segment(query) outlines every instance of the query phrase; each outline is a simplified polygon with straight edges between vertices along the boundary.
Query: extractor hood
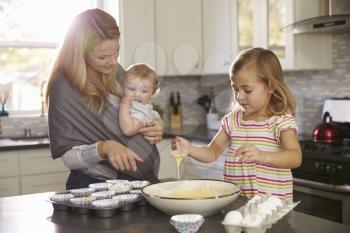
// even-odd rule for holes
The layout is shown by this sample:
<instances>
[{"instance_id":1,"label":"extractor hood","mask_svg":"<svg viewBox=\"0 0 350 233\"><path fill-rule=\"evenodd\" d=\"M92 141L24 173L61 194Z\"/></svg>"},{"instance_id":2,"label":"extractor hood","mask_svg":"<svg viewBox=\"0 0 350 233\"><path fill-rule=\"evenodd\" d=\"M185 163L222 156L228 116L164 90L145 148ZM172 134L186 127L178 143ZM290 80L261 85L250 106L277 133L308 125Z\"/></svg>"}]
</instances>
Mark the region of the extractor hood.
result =
<instances>
[{"instance_id":1,"label":"extractor hood","mask_svg":"<svg viewBox=\"0 0 350 233\"><path fill-rule=\"evenodd\" d=\"M292 24L286 27L286 29L292 29L293 33L329 33L350 32L350 0L320 0L321 12L320 16L303 20ZM305 1L306 5L308 1Z\"/></svg>"}]
</instances>

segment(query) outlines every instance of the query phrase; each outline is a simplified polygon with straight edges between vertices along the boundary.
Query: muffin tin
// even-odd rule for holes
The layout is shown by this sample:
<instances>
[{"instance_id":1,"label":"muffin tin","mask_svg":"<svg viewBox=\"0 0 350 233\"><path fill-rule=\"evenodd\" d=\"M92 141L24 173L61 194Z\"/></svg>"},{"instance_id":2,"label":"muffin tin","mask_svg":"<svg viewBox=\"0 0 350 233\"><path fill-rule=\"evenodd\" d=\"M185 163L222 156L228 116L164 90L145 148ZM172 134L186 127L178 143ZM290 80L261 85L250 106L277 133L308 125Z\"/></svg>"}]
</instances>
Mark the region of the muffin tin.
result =
<instances>
[{"instance_id":1,"label":"muffin tin","mask_svg":"<svg viewBox=\"0 0 350 233\"><path fill-rule=\"evenodd\" d=\"M146 203L139 189L151 183L147 181L138 181L138 182L122 180L120 181L114 180L112 181L92 184L85 188L68 190L64 192L58 192L51 196L48 201L52 203L54 210L70 211L70 210L78 214L93 214L99 217L106 218L114 216L119 211L129 211L133 209L138 205L145 205Z\"/></svg>"}]
</instances>

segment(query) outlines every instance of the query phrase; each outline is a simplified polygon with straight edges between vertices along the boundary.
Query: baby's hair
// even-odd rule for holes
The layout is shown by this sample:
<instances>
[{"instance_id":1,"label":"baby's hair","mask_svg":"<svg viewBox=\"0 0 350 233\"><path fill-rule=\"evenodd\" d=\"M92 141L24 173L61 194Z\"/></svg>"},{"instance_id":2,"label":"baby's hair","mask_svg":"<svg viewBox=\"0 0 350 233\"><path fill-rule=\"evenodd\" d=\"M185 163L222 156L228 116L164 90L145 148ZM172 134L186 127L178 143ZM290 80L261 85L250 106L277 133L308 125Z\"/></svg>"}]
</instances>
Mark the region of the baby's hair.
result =
<instances>
[{"instance_id":1,"label":"baby's hair","mask_svg":"<svg viewBox=\"0 0 350 233\"><path fill-rule=\"evenodd\" d=\"M157 74L155 70L155 69L148 65L143 63L139 63L132 65L127 68L125 73L124 80L124 84L126 80L131 77L135 77L140 79L143 80L151 80L153 84L153 93L154 95L157 91L159 87L159 82Z\"/></svg>"},{"instance_id":2,"label":"baby's hair","mask_svg":"<svg viewBox=\"0 0 350 233\"><path fill-rule=\"evenodd\" d=\"M271 112L275 115L282 115L288 113L294 115L295 113L295 105L296 107L295 99L292 93L284 81L283 71L280 63L276 55L272 51L261 48L251 48L243 51L239 54L232 64L230 70L230 78L231 78L246 66L251 65L262 82L263 82L269 87L273 89L273 93L272 93L269 106Z\"/></svg>"}]
</instances>

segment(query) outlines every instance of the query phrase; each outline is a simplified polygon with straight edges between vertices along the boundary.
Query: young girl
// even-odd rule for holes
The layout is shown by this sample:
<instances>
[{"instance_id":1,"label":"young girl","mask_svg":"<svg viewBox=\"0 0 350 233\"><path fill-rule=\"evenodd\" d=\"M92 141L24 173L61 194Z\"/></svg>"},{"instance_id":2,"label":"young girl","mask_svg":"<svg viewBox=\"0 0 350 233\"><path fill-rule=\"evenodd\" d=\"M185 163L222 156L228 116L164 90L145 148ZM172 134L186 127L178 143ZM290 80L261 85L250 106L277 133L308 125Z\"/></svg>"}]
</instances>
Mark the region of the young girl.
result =
<instances>
[{"instance_id":1,"label":"young girl","mask_svg":"<svg viewBox=\"0 0 350 233\"><path fill-rule=\"evenodd\" d=\"M301 150L297 138L297 130L294 117L295 111L295 100L291 92L284 82L282 69L278 59L273 52L260 48L253 48L244 51L237 57L230 69L230 78L234 99L232 111L222 118L220 130L208 146L200 147L193 146L185 139L177 137L173 141L173 148L181 149L197 160L203 162L210 162L218 158L223 152L225 147L229 146L224 168L224 180L231 181L240 185L241 195L250 198L256 195L272 194L288 202L292 202L293 190L293 182L291 169L301 165Z\"/></svg>"},{"instance_id":2,"label":"young girl","mask_svg":"<svg viewBox=\"0 0 350 233\"><path fill-rule=\"evenodd\" d=\"M124 78L123 86L124 92L125 97L122 98L120 106L119 117L119 121L120 127L124 135L131 136L139 133L139 129L143 128L146 125L153 120L161 121L160 116L157 112L153 110L153 107L151 103L153 97L156 93L158 89L158 79L155 70L146 64L139 63L131 66L127 69Z\"/></svg>"}]
</instances>

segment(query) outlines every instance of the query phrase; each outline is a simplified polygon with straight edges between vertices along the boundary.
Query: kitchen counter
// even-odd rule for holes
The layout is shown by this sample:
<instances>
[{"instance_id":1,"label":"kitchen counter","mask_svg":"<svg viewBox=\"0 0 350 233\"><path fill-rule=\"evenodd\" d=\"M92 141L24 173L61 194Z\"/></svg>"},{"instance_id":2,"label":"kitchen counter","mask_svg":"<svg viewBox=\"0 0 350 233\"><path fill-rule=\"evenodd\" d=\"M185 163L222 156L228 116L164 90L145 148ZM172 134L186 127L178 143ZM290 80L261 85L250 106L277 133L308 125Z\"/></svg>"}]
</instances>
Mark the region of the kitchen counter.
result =
<instances>
[{"instance_id":1,"label":"kitchen counter","mask_svg":"<svg viewBox=\"0 0 350 233\"><path fill-rule=\"evenodd\" d=\"M170 216L166 215L150 206L137 206L135 209L128 212L119 212L114 217L108 218L99 218L93 215L83 215L67 211L54 211L52 205L47 200L52 193L41 193L37 194L9 197L0 199L0 233L42 232L49 233L68 233L73 232L96 233L112 233L121 232L125 233L146 232L153 233L157 232L168 233L176 233L175 229L169 223ZM340 224L294 211L282 219L266 232L269 233L277 232L292 233L309 233L313 232L322 233L341 233L350 232L350 226ZM224 227L220 224L224 217L221 213L216 215L205 218L205 222L200 228L199 233L225 233Z\"/></svg>"},{"instance_id":2,"label":"kitchen counter","mask_svg":"<svg viewBox=\"0 0 350 233\"><path fill-rule=\"evenodd\" d=\"M48 148L50 143L48 138L29 138L17 139L13 139L1 138L0 141L0 151L16 150L21 149L29 149L44 148Z\"/></svg>"}]
</instances>

